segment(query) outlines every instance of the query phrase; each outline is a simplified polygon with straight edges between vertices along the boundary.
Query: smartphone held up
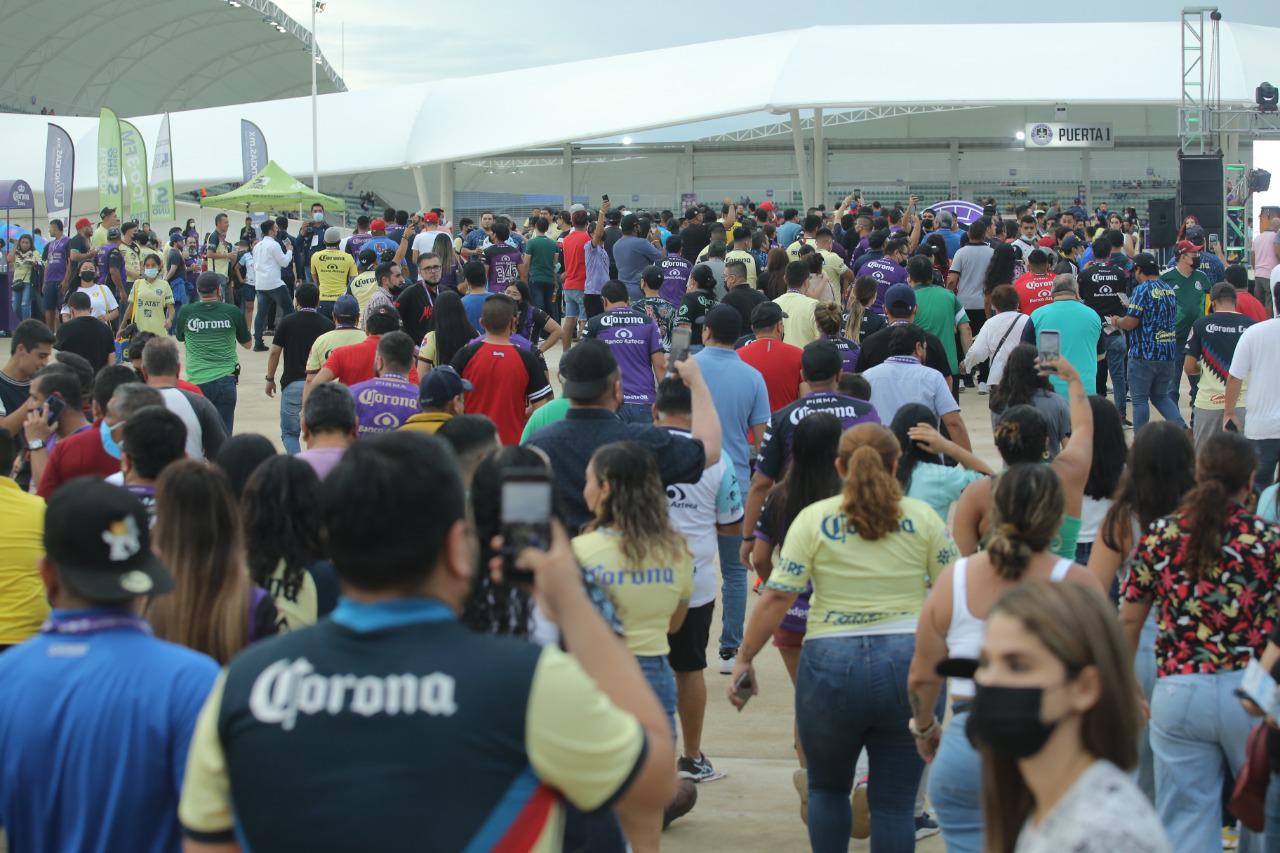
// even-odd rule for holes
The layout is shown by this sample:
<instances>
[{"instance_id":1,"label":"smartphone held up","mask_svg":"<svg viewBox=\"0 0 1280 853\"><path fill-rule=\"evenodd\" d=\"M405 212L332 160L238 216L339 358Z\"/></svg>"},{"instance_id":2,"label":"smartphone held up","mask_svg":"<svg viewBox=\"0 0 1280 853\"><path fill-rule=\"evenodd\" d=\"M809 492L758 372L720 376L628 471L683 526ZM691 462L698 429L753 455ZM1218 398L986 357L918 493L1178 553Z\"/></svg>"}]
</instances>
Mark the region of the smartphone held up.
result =
<instances>
[{"instance_id":1,"label":"smartphone held up","mask_svg":"<svg viewBox=\"0 0 1280 853\"><path fill-rule=\"evenodd\" d=\"M516 567L515 562L517 555L526 548L549 549L551 541L552 484L548 472L538 468L513 468L503 473L501 493L501 521L503 576L506 582L533 583L532 572Z\"/></svg>"}]
</instances>

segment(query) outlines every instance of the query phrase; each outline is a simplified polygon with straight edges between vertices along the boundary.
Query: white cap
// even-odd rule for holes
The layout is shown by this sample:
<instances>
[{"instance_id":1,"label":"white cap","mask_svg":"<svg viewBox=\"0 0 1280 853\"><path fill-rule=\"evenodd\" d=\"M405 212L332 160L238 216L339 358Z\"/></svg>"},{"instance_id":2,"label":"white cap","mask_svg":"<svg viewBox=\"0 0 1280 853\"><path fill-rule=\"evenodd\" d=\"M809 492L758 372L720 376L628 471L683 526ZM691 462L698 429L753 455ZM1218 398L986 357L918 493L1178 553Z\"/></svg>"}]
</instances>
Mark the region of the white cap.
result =
<instances>
[{"instance_id":1,"label":"white cap","mask_svg":"<svg viewBox=\"0 0 1280 853\"><path fill-rule=\"evenodd\" d=\"M579 203L576 203L570 206L569 211L571 214L580 211L585 211L586 209L584 205Z\"/></svg>"}]
</instances>

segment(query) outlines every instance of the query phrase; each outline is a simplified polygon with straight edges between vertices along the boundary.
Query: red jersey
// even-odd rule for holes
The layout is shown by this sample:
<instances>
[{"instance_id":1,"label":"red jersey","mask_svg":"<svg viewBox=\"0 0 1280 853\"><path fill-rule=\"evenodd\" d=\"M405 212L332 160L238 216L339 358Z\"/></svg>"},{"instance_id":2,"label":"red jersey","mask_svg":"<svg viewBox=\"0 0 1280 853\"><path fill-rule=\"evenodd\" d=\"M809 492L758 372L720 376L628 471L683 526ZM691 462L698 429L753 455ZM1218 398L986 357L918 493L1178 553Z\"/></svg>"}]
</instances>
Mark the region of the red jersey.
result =
<instances>
[{"instance_id":1,"label":"red jersey","mask_svg":"<svg viewBox=\"0 0 1280 853\"><path fill-rule=\"evenodd\" d=\"M737 352L742 361L758 370L764 378L769 397L770 410L775 412L797 400L799 387L803 379L801 370L802 348L779 341L767 339L757 339L741 347Z\"/></svg>"},{"instance_id":2,"label":"red jersey","mask_svg":"<svg viewBox=\"0 0 1280 853\"><path fill-rule=\"evenodd\" d=\"M203 392L198 386L183 379L179 378L176 381L176 387L182 390L188 391L192 393L204 396Z\"/></svg>"},{"instance_id":3,"label":"red jersey","mask_svg":"<svg viewBox=\"0 0 1280 853\"><path fill-rule=\"evenodd\" d=\"M333 350L321 367L331 370L336 380L348 386L375 378L374 364L379 336L370 334L364 341L339 347ZM420 381L415 367L411 367L408 380L416 385Z\"/></svg>"},{"instance_id":4,"label":"red jersey","mask_svg":"<svg viewBox=\"0 0 1280 853\"><path fill-rule=\"evenodd\" d=\"M1242 314L1257 322L1263 321L1271 318L1259 300L1247 291L1237 289L1236 293L1237 299L1237 310Z\"/></svg>"},{"instance_id":5,"label":"red jersey","mask_svg":"<svg viewBox=\"0 0 1280 853\"><path fill-rule=\"evenodd\" d=\"M1019 298L1019 309L1022 314L1030 315L1035 309L1053 301L1052 292L1053 281L1055 277L1053 272L1037 273L1026 272L1012 284Z\"/></svg>"},{"instance_id":6,"label":"red jersey","mask_svg":"<svg viewBox=\"0 0 1280 853\"><path fill-rule=\"evenodd\" d=\"M97 421L81 431L57 441L48 459L37 488L37 494L47 500L60 486L77 477L86 476L105 478L120 471L120 462L104 450L100 433L101 421Z\"/></svg>"},{"instance_id":7,"label":"red jersey","mask_svg":"<svg viewBox=\"0 0 1280 853\"><path fill-rule=\"evenodd\" d=\"M564 264L564 276L563 289L581 291L585 289L586 268L585 255L585 246L592 239L588 232L575 229L565 236L562 241Z\"/></svg>"},{"instance_id":8,"label":"red jersey","mask_svg":"<svg viewBox=\"0 0 1280 853\"><path fill-rule=\"evenodd\" d=\"M490 418L496 425L501 442L505 445L518 444L527 421L526 411L529 405L553 395L542 363L531 352L510 344L498 345L481 341L470 343L458 351L452 361L452 367L475 387L465 395L465 407L467 414L481 414Z\"/></svg>"}]
</instances>

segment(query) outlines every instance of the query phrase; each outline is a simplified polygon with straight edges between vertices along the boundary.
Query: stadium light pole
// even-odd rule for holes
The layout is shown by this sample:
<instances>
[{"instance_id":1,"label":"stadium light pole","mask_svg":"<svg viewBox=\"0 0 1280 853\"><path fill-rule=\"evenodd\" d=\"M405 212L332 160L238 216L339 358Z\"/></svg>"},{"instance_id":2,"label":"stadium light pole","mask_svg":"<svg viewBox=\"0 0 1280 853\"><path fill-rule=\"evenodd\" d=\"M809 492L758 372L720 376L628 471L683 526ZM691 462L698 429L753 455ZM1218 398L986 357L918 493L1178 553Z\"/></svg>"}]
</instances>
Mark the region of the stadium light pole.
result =
<instances>
[{"instance_id":1,"label":"stadium light pole","mask_svg":"<svg viewBox=\"0 0 1280 853\"><path fill-rule=\"evenodd\" d=\"M313 191L318 192L318 111L317 78L318 50L316 36L316 14L324 8L323 0L314 0L311 4L311 82L313 157Z\"/></svg>"}]
</instances>

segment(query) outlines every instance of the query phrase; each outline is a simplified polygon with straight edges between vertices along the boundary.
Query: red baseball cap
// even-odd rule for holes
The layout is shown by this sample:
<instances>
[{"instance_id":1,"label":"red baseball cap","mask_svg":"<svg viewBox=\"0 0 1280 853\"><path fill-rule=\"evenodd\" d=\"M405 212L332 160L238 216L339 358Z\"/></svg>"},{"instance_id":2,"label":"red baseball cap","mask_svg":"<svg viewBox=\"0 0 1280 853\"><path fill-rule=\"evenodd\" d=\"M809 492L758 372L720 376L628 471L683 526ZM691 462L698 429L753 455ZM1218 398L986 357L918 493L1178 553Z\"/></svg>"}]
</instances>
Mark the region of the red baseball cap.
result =
<instances>
[{"instance_id":1,"label":"red baseball cap","mask_svg":"<svg viewBox=\"0 0 1280 853\"><path fill-rule=\"evenodd\" d=\"M386 227L385 219L379 218L370 221L370 231L385 231Z\"/></svg>"},{"instance_id":2,"label":"red baseball cap","mask_svg":"<svg viewBox=\"0 0 1280 853\"><path fill-rule=\"evenodd\" d=\"M430 223L435 223L439 221L439 216L433 211L428 211L424 216L424 221Z\"/></svg>"},{"instance_id":3,"label":"red baseball cap","mask_svg":"<svg viewBox=\"0 0 1280 853\"><path fill-rule=\"evenodd\" d=\"M91 227L92 223L87 217L82 217L76 221L74 226L76 230L79 230L86 227Z\"/></svg>"},{"instance_id":4,"label":"red baseball cap","mask_svg":"<svg viewBox=\"0 0 1280 853\"><path fill-rule=\"evenodd\" d=\"M1187 252L1199 252L1200 248L1193 243L1187 240L1183 240L1176 243L1175 247L1175 255L1180 255Z\"/></svg>"},{"instance_id":5,"label":"red baseball cap","mask_svg":"<svg viewBox=\"0 0 1280 853\"><path fill-rule=\"evenodd\" d=\"M771 201L766 201L757 205L757 210L774 211L774 203Z\"/></svg>"}]
</instances>

